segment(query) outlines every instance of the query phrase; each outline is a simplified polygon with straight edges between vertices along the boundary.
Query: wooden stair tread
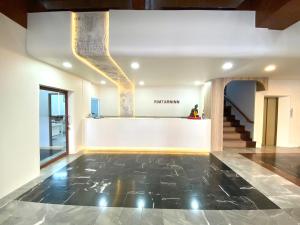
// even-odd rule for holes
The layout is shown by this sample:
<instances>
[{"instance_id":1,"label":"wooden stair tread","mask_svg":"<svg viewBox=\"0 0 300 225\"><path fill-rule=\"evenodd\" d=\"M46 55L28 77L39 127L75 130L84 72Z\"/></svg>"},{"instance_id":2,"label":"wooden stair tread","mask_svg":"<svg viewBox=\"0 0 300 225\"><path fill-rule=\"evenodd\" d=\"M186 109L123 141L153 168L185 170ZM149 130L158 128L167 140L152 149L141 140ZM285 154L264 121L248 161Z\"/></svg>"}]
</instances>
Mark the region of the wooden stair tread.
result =
<instances>
[{"instance_id":1,"label":"wooden stair tread","mask_svg":"<svg viewBox=\"0 0 300 225\"><path fill-rule=\"evenodd\" d=\"M242 133L232 132L230 133L224 133L223 135L223 139L226 140L237 140L235 139L239 140L242 139L243 134Z\"/></svg>"},{"instance_id":2,"label":"wooden stair tread","mask_svg":"<svg viewBox=\"0 0 300 225\"><path fill-rule=\"evenodd\" d=\"M255 145L256 143L252 141L236 140L224 140L223 142L223 146L226 147L242 148L251 147L255 147Z\"/></svg>"},{"instance_id":3,"label":"wooden stair tread","mask_svg":"<svg viewBox=\"0 0 300 225\"><path fill-rule=\"evenodd\" d=\"M246 131L244 126L240 125L240 121L236 120L235 116L231 114L231 108L230 106L226 106L224 107L223 128L223 147L230 148L240 148L255 147L256 143L252 141L251 137L250 136L250 132Z\"/></svg>"}]
</instances>

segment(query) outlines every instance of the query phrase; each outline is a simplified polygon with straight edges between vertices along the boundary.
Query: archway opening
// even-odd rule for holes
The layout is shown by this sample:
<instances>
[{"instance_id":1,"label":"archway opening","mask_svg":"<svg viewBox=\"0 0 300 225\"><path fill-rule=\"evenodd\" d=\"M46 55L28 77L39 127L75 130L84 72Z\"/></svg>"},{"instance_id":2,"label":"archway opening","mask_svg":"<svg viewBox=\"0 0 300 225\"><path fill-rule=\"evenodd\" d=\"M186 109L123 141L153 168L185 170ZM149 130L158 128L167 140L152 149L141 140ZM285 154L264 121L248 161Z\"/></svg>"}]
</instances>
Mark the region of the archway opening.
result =
<instances>
[{"instance_id":1,"label":"archway opening","mask_svg":"<svg viewBox=\"0 0 300 225\"><path fill-rule=\"evenodd\" d=\"M256 91L260 91L265 89L263 84L258 81L254 80L233 80L226 84L224 91L224 100L223 123L223 149L236 148L252 148L256 147L256 143L253 140L254 123L255 103L255 95Z\"/></svg>"}]
</instances>

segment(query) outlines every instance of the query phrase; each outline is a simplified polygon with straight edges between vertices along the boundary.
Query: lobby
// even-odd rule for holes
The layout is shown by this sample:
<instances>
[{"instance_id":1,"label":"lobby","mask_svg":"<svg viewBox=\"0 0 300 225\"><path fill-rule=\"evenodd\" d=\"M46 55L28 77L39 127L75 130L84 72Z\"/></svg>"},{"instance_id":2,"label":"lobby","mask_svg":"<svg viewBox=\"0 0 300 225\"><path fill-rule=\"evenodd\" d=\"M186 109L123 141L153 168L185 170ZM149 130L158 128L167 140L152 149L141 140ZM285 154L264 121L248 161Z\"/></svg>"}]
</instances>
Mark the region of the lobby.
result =
<instances>
[{"instance_id":1,"label":"lobby","mask_svg":"<svg viewBox=\"0 0 300 225\"><path fill-rule=\"evenodd\" d=\"M0 225L84 224L152 224L156 225L187 224L216 225L263 224L296 225L300 223L300 69L299 64L300 4L290 0L276 2L268 0L194 1L131 0L125 1L69 1L65 0L5 1L0 2L0 119Z\"/></svg>"}]
</instances>

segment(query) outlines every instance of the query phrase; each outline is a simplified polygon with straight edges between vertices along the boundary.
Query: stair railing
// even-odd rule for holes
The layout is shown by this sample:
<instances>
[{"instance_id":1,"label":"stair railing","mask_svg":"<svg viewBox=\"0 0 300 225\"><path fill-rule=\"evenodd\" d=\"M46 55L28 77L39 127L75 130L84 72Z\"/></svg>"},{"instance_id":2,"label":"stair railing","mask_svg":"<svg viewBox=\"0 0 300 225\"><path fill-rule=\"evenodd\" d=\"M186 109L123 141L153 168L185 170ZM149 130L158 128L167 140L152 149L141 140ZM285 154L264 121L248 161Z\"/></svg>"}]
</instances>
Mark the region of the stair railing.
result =
<instances>
[{"instance_id":1,"label":"stair railing","mask_svg":"<svg viewBox=\"0 0 300 225\"><path fill-rule=\"evenodd\" d=\"M237 106L225 95L224 94L224 98L225 102L229 103L232 107L236 109L244 118L248 123L254 124L254 121L249 118L245 113L243 113L241 109Z\"/></svg>"}]
</instances>

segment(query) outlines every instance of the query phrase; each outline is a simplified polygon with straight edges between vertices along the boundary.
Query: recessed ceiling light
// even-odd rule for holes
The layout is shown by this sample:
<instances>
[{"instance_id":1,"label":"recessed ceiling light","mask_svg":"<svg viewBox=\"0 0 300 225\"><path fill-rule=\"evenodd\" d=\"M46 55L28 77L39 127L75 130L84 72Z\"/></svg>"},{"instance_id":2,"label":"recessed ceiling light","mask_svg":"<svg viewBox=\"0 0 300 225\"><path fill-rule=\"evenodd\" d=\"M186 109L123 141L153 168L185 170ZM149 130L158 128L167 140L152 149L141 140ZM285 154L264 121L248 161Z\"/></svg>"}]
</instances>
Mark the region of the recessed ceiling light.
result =
<instances>
[{"instance_id":1,"label":"recessed ceiling light","mask_svg":"<svg viewBox=\"0 0 300 225\"><path fill-rule=\"evenodd\" d=\"M268 72L272 72L272 71L276 70L276 65L272 64L269 65L264 68L264 71Z\"/></svg>"},{"instance_id":2,"label":"recessed ceiling light","mask_svg":"<svg viewBox=\"0 0 300 225\"><path fill-rule=\"evenodd\" d=\"M72 64L71 63L66 61L67 62L63 62L62 64L64 67L70 69L68 68L72 68Z\"/></svg>"},{"instance_id":3,"label":"recessed ceiling light","mask_svg":"<svg viewBox=\"0 0 300 225\"><path fill-rule=\"evenodd\" d=\"M222 65L222 69L225 70L229 70L233 68L233 63L231 62L226 62Z\"/></svg>"},{"instance_id":4,"label":"recessed ceiling light","mask_svg":"<svg viewBox=\"0 0 300 225\"><path fill-rule=\"evenodd\" d=\"M142 86L144 86L145 82L144 84L144 81L139 81L139 85Z\"/></svg>"},{"instance_id":5,"label":"recessed ceiling light","mask_svg":"<svg viewBox=\"0 0 300 225\"><path fill-rule=\"evenodd\" d=\"M200 81L196 81L195 80L194 85L199 86L203 84L204 83Z\"/></svg>"},{"instance_id":6,"label":"recessed ceiling light","mask_svg":"<svg viewBox=\"0 0 300 225\"><path fill-rule=\"evenodd\" d=\"M106 82L105 80L101 80L100 82L103 86L104 84L105 86Z\"/></svg>"},{"instance_id":7,"label":"recessed ceiling light","mask_svg":"<svg viewBox=\"0 0 300 225\"><path fill-rule=\"evenodd\" d=\"M140 66L138 62L132 62L131 64L131 68L135 70L137 70L141 67Z\"/></svg>"}]
</instances>

